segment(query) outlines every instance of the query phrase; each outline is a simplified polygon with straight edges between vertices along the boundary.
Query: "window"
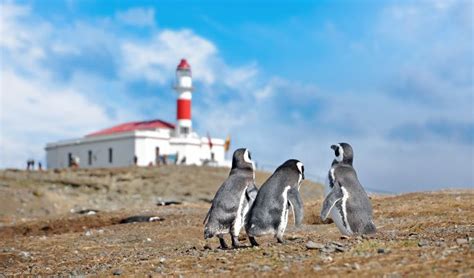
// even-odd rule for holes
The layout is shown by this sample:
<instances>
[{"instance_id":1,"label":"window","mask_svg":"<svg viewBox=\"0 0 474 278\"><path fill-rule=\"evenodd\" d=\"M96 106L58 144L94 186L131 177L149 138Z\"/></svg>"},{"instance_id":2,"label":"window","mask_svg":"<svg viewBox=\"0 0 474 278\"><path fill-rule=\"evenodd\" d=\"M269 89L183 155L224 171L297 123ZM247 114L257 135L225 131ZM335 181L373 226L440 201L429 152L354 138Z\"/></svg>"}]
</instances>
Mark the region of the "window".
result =
<instances>
[{"instance_id":1,"label":"window","mask_svg":"<svg viewBox=\"0 0 474 278\"><path fill-rule=\"evenodd\" d=\"M189 127L181 127L180 129L180 133L183 134L188 134L189 132Z\"/></svg>"},{"instance_id":2,"label":"window","mask_svg":"<svg viewBox=\"0 0 474 278\"><path fill-rule=\"evenodd\" d=\"M92 152L90 149L88 152L88 165L92 165Z\"/></svg>"},{"instance_id":3,"label":"window","mask_svg":"<svg viewBox=\"0 0 474 278\"><path fill-rule=\"evenodd\" d=\"M108 149L109 159L109 163L112 163L113 161L113 149L111 148Z\"/></svg>"}]
</instances>

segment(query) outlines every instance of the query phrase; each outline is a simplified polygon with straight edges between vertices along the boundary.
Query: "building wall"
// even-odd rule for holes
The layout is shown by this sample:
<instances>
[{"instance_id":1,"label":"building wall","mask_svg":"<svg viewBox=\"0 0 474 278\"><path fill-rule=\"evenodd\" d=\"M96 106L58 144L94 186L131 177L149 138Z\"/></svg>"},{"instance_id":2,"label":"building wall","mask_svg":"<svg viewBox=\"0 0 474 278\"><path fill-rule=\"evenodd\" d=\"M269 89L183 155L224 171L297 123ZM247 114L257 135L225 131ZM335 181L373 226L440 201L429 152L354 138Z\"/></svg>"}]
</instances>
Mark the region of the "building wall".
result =
<instances>
[{"instance_id":1,"label":"building wall","mask_svg":"<svg viewBox=\"0 0 474 278\"><path fill-rule=\"evenodd\" d=\"M157 157L156 148L159 148L159 156L167 155L168 156L174 153L170 146L169 137L158 136L155 134L148 132L138 132L135 141L135 154L138 160L136 165L143 166L147 166L151 164L155 165Z\"/></svg>"},{"instance_id":2,"label":"building wall","mask_svg":"<svg viewBox=\"0 0 474 278\"><path fill-rule=\"evenodd\" d=\"M202 159L206 159L211 160L211 157L213 153L214 155L214 159L218 164L219 166L224 165L225 158L224 141L225 140L214 138L211 139L212 145L212 149L210 148L208 138L202 136L201 141L201 148L200 155Z\"/></svg>"},{"instance_id":3,"label":"building wall","mask_svg":"<svg viewBox=\"0 0 474 278\"><path fill-rule=\"evenodd\" d=\"M136 131L110 135L87 137L75 140L71 140L48 144L46 148L47 168L64 168L69 166L68 157L69 152L73 157L79 157L79 168L86 168L115 167L122 167L134 165L134 158L137 157L137 165L141 166L156 165L156 148L158 147L160 156L167 155L169 163L174 163L177 155L179 163L186 156L186 165L202 165L205 160L211 160L211 151L206 137L200 138L196 136L192 137L170 137L170 130L159 130L157 131ZM213 145L212 152L214 155L214 162L209 165L226 166L230 164L225 160L224 143L222 139L212 138ZM109 148L112 148L112 163L109 162ZM91 164L89 164L89 151L93 152Z\"/></svg>"},{"instance_id":4,"label":"building wall","mask_svg":"<svg viewBox=\"0 0 474 278\"><path fill-rule=\"evenodd\" d=\"M47 168L64 168L69 166L69 152L73 156L79 158L79 167L84 168L118 167L133 165L135 148L133 137L126 137L124 138L116 138L108 140L94 141L82 140L78 140L69 144L65 144L53 146L48 146L46 150L47 164ZM112 148L112 158L111 163L109 160L109 148ZM89 151L91 151L91 158L89 161Z\"/></svg>"},{"instance_id":5,"label":"building wall","mask_svg":"<svg viewBox=\"0 0 474 278\"><path fill-rule=\"evenodd\" d=\"M175 137L170 139L170 145L173 151L177 156L180 163L185 156L186 158L186 165L202 165L201 154L201 146L199 138L187 137L178 137L180 138Z\"/></svg>"}]
</instances>

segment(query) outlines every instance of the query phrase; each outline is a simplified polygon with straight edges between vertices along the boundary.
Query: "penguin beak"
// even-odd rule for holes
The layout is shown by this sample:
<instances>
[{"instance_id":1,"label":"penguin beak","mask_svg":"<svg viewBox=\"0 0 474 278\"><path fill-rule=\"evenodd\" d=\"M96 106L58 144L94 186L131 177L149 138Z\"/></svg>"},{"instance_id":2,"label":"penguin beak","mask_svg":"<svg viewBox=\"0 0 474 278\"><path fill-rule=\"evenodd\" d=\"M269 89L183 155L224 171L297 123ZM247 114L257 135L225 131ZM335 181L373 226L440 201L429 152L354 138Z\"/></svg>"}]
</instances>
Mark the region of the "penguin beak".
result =
<instances>
[{"instance_id":1,"label":"penguin beak","mask_svg":"<svg viewBox=\"0 0 474 278\"><path fill-rule=\"evenodd\" d=\"M332 144L330 148L334 150L335 151L338 147L339 146L333 145Z\"/></svg>"}]
</instances>

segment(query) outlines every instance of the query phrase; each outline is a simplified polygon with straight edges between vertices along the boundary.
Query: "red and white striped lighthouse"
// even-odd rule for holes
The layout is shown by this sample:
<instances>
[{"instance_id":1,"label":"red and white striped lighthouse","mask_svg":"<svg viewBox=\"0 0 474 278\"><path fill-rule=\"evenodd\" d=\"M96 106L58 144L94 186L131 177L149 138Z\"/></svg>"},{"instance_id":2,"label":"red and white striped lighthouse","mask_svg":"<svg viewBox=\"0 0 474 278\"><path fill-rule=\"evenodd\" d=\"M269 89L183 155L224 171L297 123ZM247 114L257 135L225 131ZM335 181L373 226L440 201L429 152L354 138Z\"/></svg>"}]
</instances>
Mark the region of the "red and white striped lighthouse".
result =
<instances>
[{"instance_id":1,"label":"red and white striped lighthouse","mask_svg":"<svg viewBox=\"0 0 474 278\"><path fill-rule=\"evenodd\" d=\"M177 116L176 135L181 136L185 136L189 135L192 131L191 109L192 93L192 81L191 68L186 59L181 59L181 60L177 67L176 74L176 79L175 90L178 94L177 107Z\"/></svg>"}]
</instances>

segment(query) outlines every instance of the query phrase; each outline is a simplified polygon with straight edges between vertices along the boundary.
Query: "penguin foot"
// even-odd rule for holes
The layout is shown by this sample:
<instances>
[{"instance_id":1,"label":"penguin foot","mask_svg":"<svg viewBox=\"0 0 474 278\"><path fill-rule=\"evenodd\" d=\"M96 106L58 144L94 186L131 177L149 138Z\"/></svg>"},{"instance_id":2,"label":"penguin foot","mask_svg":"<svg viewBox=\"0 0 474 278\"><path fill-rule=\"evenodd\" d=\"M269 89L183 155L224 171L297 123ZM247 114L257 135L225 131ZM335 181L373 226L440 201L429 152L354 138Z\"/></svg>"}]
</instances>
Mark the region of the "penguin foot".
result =
<instances>
[{"instance_id":1,"label":"penguin foot","mask_svg":"<svg viewBox=\"0 0 474 278\"><path fill-rule=\"evenodd\" d=\"M287 241L282 238L284 237L277 237L277 239L278 243L283 244L287 243L285 242Z\"/></svg>"},{"instance_id":2,"label":"penguin foot","mask_svg":"<svg viewBox=\"0 0 474 278\"><path fill-rule=\"evenodd\" d=\"M225 250L228 249L229 249L229 247L225 241L224 238L219 238L220 245L221 249Z\"/></svg>"},{"instance_id":3,"label":"penguin foot","mask_svg":"<svg viewBox=\"0 0 474 278\"><path fill-rule=\"evenodd\" d=\"M238 239L238 236L234 236L230 237L232 238L232 246L234 249L239 248L240 248L244 245L241 245Z\"/></svg>"},{"instance_id":4,"label":"penguin foot","mask_svg":"<svg viewBox=\"0 0 474 278\"><path fill-rule=\"evenodd\" d=\"M249 240L253 248L254 247L260 246L258 242L256 241L254 237L249 237Z\"/></svg>"}]
</instances>

